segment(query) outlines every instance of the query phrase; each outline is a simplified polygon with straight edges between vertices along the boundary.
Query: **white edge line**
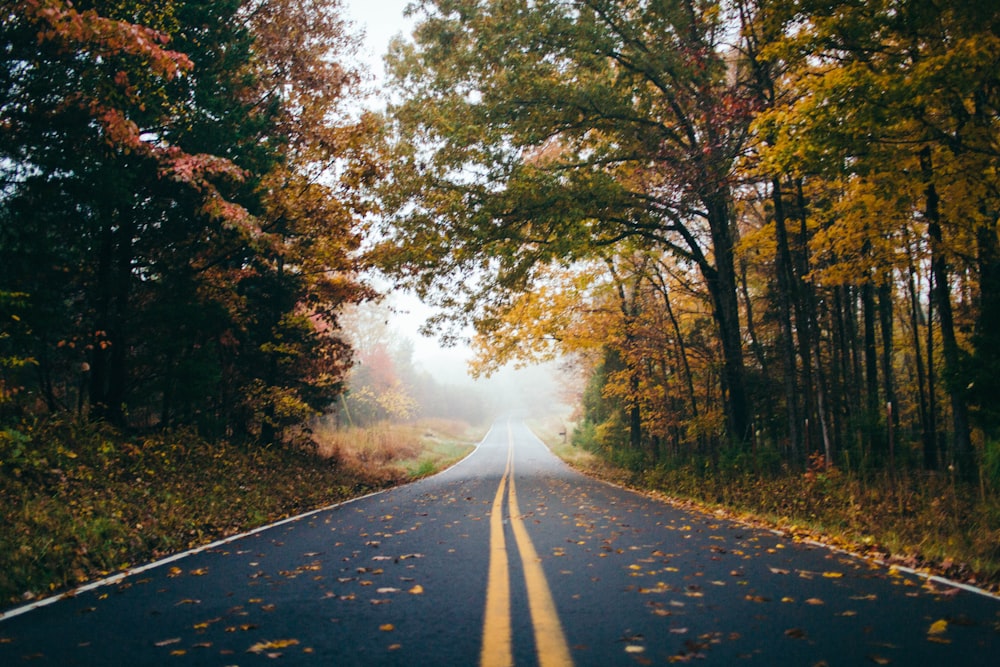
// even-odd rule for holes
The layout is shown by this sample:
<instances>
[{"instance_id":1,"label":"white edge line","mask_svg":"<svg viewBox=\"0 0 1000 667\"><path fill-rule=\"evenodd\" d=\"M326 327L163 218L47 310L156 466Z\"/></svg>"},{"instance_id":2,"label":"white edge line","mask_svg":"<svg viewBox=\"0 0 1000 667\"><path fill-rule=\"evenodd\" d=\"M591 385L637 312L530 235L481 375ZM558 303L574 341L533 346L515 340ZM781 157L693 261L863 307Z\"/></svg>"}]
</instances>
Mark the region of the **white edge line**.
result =
<instances>
[{"instance_id":1,"label":"white edge line","mask_svg":"<svg viewBox=\"0 0 1000 667\"><path fill-rule=\"evenodd\" d=\"M855 558L930 581L972 593L978 594L996 600L1000 600L1000 595L984 589L966 583L960 582L905 566L894 564L881 559L869 557L812 539L803 539L798 542ZM688 512L696 512L709 516L716 516L707 511L675 506L667 495L652 494L620 485L616 483L587 475L567 464L543 441L528 427L533 436L555 456L572 470L589 478L622 491L628 492L665 503ZM764 530L786 539L790 539L794 541L794 537L777 528L764 528ZM760 530L760 528L732 518L726 518L730 522L745 526L749 529Z\"/></svg>"},{"instance_id":2,"label":"white edge line","mask_svg":"<svg viewBox=\"0 0 1000 667\"><path fill-rule=\"evenodd\" d=\"M90 591L101 587L115 584L127 578L218 547L320 513L336 509L357 502L418 483L429 478L423 478L399 486L391 487L339 502L284 519L274 523L262 526L175 554L156 561L131 568L101 579L90 582L73 589L0 613L0 622L7 620L55 603L61 600L73 598ZM485 437L466 456L433 476L442 474L458 466L477 452Z\"/></svg>"}]
</instances>

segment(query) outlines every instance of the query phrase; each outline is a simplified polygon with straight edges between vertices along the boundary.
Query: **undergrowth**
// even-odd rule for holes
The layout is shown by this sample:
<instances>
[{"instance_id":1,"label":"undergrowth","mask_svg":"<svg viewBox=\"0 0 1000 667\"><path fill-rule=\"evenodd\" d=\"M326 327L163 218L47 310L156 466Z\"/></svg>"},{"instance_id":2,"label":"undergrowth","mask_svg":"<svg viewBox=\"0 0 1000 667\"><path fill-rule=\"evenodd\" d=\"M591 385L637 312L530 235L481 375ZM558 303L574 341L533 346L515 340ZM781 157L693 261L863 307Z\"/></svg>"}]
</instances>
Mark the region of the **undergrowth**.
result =
<instances>
[{"instance_id":1,"label":"undergrowth","mask_svg":"<svg viewBox=\"0 0 1000 667\"><path fill-rule=\"evenodd\" d=\"M438 431L424 426L415 439L402 440L356 432L331 451L308 447L242 447L224 442L207 442L186 431L129 439L107 426L53 420L0 431L0 607L76 586L90 579L307 511L430 473L468 453L469 445L462 447L459 427L451 427L454 437L421 437ZM381 438L375 448L367 445L370 438Z\"/></svg>"},{"instance_id":2,"label":"undergrowth","mask_svg":"<svg viewBox=\"0 0 1000 667\"><path fill-rule=\"evenodd\" d=\"M1000 592L1000 495L981 486L962 485L946 474L908 472L863 475L825 468L821 456L814 457L808 471L796 472L765 464L743 467L715 465L704 461L672 466L651 464L642 456L592 450L567 443L544 424L531 425L559 456L580 470L618 484L662 494L671 499L782 530L800 538L812 538L883 561L923 569Z\"/></svg>"}]
</instances>

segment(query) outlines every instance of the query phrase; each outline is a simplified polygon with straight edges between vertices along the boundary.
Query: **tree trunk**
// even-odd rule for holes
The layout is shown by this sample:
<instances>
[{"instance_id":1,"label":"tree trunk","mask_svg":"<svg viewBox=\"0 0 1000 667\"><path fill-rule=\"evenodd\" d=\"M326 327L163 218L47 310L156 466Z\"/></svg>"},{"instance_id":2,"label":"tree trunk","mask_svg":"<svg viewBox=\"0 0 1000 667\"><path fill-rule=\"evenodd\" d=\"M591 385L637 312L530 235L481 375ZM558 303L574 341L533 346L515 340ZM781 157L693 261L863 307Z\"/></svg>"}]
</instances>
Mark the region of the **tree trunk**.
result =
<instances>
[{"instance_id":1,"label":"tree trunk","mask_svg":"<svg viewBox=\"0 0 1000 667\"><path fill-rule=\"evenodd\" d=\"M920 153L921 168L924 177L926 206L925 217L928 223L928 233L931 243L932 260L931 265L935 283L933 293L937 308L942 340L942 348L947 376L946 388L952 408L954 455L954 461L960 477L968 481L975 480L976 470L971 441L968 410L960 366L960 351L955 332L949 277L950 270L942 246L942 234L939 205L939 198L934 182L930 148L926 146Z\"/></svg>"},{"instance_id":2,"label":"tree trunk","mask_svg":"<svg viewBox=\"0 0 1000 667\"><path fill-rule=\"evenodd\" d=\"M723 398L731 440L736 444L747 445L751 440L752 422L749 397L747 392L734 258L734 241L729 218L728 199L721 192L705 198L715 258L714 270L703 266L703 272L712 300L724 358L722 378Z\"/></svg>"},{"instance_id":3,"label":"tree trunk","mask_svg":"<svg viewBox=\"0 0 1000 667\"><path fill-rule=\"evenodd\" d=\"M789 449L793 458L798 458L801 451L798 425L800 420L796 382L798 372L796 364L794 333L791 320L792 303L796 301L795 279L786 226L786 216L780 179L772 178L772 197L774 209L774 220L777 249L775 262L778 290L778 307L781 338L779 342L783 366L783 380L788 428Z\"/></svg>"}]
</instances>

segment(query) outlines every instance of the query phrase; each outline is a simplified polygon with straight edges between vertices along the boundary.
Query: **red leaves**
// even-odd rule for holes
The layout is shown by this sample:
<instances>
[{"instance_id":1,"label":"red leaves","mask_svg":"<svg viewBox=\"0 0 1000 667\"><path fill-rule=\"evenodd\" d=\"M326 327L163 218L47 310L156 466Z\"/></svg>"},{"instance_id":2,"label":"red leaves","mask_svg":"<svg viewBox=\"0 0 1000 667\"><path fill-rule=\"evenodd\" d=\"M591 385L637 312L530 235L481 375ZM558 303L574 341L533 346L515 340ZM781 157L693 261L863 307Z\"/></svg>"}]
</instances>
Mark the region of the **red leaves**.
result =
<instances>
[{"instance_id":1,"label":"red leaves","mask_svg":"<svg viewBox=\"0 0 1000 667\"><path fill-rule=\"evenodd\" d=\"M193 63L185 54L163 48L169 41L169 37L163 33L149 28L100 16L95 10L76 11L70 3L63 0L25 0L21 10L29 19L43 25L39 33L39 41L58 41L66 48L82 48L96 56L119 54L131 55L143 59L156 74L169 79L193 68Z\"/></svg>"}]
</instances>

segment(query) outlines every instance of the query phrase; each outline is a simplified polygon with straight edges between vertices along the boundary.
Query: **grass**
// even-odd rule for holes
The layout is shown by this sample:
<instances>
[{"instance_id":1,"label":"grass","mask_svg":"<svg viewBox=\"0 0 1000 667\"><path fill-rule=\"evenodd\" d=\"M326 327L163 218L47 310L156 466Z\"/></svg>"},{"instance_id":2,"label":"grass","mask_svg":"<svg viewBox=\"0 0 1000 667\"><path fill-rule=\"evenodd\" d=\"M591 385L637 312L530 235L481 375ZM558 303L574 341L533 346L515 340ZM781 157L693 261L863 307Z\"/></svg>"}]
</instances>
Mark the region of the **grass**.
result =
<instances>
[{"instance_id":1,"label":"grass","mask_svg":"<svg viewBox=\"0 0 1000 667\"><path fill-rule=\"evenodd\" d=\"M743 522L778 529L794 537L820 541L885 562L904 565L978 585L994 592L1000 592L1000 496L978 488L962 487L944 475L910 474L871 476L865 479L835 470L829 472L816 469L806 472L764 476L736 469L725 473L687 467L640 467L633 469L614 465L600 455L565 443L558 423L532 422L536 434L559 456L582 472L622 485L660 495L676 503L718 514L725 514Z\"/></svg>"},{"instance_id":2,"label":"grass","mask_svg":"<svg viewBox=\"0 0 1000 667\"><path fill-rule=\"evenodd\" d=\"M463 423L444 420L425 420L415 424L398 424L384 423L368 428L337 429L325 423L314 427L312 436L317 446L320 457L338 460L345 470L377 476L387 482L396 482L421 478L447 468L463 458L471 451L472 444L481 439L486 431Z\"/></svg>"},{"instance_id":3,"label":"grass","mask_svg":"<svg viewBox=\"0 0 1000 667\"><path fill-rule=\"evenodd\" d=\"M186 431L129 439L106 427L54 420L0 432L0 608L69 589L95 578L284 518L436 472L465 456L478 438L467 426L442 421L404 427L380 427L343 433L320 427L316 431L318 446L315 450L297 447L265 448L206 442Z\"/></svg>"}]
</instances>

